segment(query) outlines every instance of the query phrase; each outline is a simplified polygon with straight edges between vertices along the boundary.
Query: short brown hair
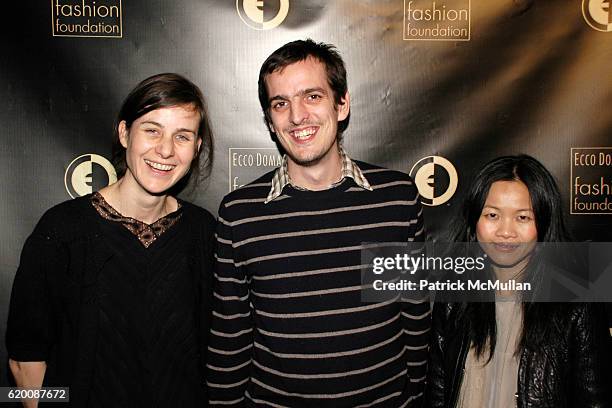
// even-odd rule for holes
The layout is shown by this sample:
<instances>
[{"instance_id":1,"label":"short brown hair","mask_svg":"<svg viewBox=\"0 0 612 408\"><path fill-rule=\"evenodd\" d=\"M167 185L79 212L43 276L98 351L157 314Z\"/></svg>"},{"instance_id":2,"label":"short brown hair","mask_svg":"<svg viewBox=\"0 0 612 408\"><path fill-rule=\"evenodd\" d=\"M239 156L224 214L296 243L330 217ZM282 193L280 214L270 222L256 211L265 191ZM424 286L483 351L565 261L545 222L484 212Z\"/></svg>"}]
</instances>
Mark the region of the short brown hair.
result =
<instances>
[{"instance_id":1,"label":"short brown hair","mask_svg":"<svg viewBox=\"0 0 612 408\"><path fill-rule=\"evenodd\" d=\"M272 53L266 60L261 67L258 81L258 88L259 100L266 119L266 124L270 124L269 110L270 106L269 97L265 83L265 78L277 70L281 70L287 66L305 60L310 57L317 60L325 65L328 83L333 92L335 105L341 104L343 99L346 94L348 89L346 68L340 55L333 44L317 43L310 39L293 41L284 45ZM338 131L339 137L348 126L350 116L350 111L348 117L344 120L338 123Z\"/></svg>"}]
</instances>

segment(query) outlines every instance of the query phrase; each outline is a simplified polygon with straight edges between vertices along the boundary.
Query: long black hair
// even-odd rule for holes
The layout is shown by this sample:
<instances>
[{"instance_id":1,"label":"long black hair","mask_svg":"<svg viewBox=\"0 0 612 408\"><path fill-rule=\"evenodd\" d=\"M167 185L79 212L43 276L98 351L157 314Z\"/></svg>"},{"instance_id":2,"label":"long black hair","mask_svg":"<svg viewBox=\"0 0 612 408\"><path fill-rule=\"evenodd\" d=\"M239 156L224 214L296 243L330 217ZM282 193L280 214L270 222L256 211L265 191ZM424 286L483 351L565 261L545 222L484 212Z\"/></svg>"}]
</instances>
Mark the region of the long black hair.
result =
<instances>
[{"instance_id":1,"label":"long black hair","mask_svg":"<svg viewBox=\"0 0 612 408\"><path fill-rule=\"evenodd\" d=\"M566 242L571 240L565 224L561 208L561 196L555 179L543 165L533 157L522 154L514 156L505 156L494 159L484 165L475 176L464 200L461 216L456 218L451 233L451 240L455 242L476 242L476 227L492 184L498 181L519 181L525 184L529 192L539 242ZM488 360L492 358L496 343L496 326L495 301L463 303L458 319L468 328L468 337L479 358L483 356L489 350ZM521 352L528 346L537 346L549 335L552 314L560 312L556 304L523 301L523 325L519 345L515 353ZM542 264L533 255L524 272L525 279L536 284L536 289L543 276Z\"/></svg>"}]
</instances>

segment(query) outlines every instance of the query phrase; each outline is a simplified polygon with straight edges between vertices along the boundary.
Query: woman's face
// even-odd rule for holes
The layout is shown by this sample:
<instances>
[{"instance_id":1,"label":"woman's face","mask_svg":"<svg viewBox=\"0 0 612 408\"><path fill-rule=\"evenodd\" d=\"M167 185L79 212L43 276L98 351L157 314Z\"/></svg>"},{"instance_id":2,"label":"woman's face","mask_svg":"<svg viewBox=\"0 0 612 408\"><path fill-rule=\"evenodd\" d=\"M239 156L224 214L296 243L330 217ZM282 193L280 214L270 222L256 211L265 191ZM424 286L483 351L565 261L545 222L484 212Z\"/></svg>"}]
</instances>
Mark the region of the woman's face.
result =
<instances>
[{"instance_id":1,"label":"woman's face","mask_svg":"<svg viewBox=\"0 0 612 408\"><path fill-rule=\"evenodd\" d=\"M537 230L529 192L527 187L522 181L497 181L492 184L476 226L476 234L478 242L494 264L499 267L520 267L519 272L525 266L537 241Z\"/></svg>"},{"instance_id":2,"label":"woman's face","mask_svg":"<svg viewBox=\"0 0 612 408\"><path fill-rule=\"evenodd\" d=\"M160 108L147 113L134 121L128 130L124 120L119 125L119 135L121 143L126 149L126 155L127 169L125 177L126 181L133 181L140 188L150 194L160 194L165 192L173 186L188 173L190 166L200 147L201 141L197 134L200 121L200 114L190 105L175 106Z\"/></svg>"}]
</instances>

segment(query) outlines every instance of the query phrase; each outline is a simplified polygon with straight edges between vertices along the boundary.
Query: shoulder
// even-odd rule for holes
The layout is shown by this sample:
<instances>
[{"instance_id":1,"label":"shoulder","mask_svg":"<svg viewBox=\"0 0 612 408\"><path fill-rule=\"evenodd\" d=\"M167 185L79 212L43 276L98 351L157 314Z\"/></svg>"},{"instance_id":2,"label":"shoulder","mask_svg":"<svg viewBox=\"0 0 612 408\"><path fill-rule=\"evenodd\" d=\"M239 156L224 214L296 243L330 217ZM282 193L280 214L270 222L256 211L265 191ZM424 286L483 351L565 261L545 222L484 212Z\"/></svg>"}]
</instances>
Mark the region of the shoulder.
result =
<instances>
[{"instance_id":1,"label":"shoulder","mask_svg":"<svg viewBox=\"0 0 612 408\"><path fill-rule=\"evenodd\" d=\"M354 162L358 167L371 185L379 185L393 182L397 182L400 184L414 186L414 183L411 177L407 174L403 172L383 167L360 161L354 159Z\"/></svg>"},{"instance_id":2,"label":"shoulder","mask_svg":"<svg viewBox=\"0 0 612 408\"><path fill-rule=\"evenodd\" d=\"M216 223L216 219L209 211L204 208L190 202L185 201L181 201L184 213L187 214L190 220L191 221L202 224L206 228L210 228L214 230L214 227Z\"/></svg>"},{"instance_id":3,"label":"shoulder","mask_svg":"<svg viewBox=\"0 0 612 408\"><path fill-rule=\"evenodd\" d=\"M589 357L595 362L607 361L604 365L612 361L612 354L609 350L612 339L610 336L610 329L605 310L605 305L602 303L572 303L570 304L565 304L556 315L553 321L554 326L559 332L557 337L565 340L561 345L575 349L572 353L575 356ZM579 378L581 373L577 373Z\"/></svg>"},{"instance_id":4,"label":"shoulder","mask_svg":"<svg viewBox=\"0 0 612 408\"><path fill-rule=\"evenodd\" d=\"M226 195L223 200L222 204L241 199L249 199L266 198L271 188L272 180L277 169L270 171L253 181L245 185L240 187Z\"/></svg>"},{"instance_id":5,"label":"shoulder","mask_svg":"<svg viewBox=\"0 0 612 408\"><path fill-rule=\"evenodd\" d=\"M455 302L434 302L433 311L433 319L440 319L444 321L452 320L458 318L460 313L462 309L462 304Z\"/></svg>"},{"instance_id":6,"label":"shoulder","mask_svg":"<svg viewBox=\"0 0 612 408\"><path fill-rule=\"evenodd\" d=\"M91 206L91 195L85 195L87 196L80 197L62 202L52 207L46 211L41 220L47 220L51 221L53 220L62 219L67 216L74 215L81 215L88 210Z\"/></svg>"},{"instance_id":7,"label":"shoulder","mask_svg":"<svg viewBox=\"0 0 612 408\"><path fill-rule=\"evenodd\" d=\"M54 206L45 212L37 224L32 235L41 235L47 237L59 238L72 235L79 232L87 231L87 224L93 220L93 209L90 199L90 195L81 197L63 202Z\"/></svg>"},{"instance_id":8,"label":"shoulder","mask_svg":"<svg viewBox=\"0 0 612 408\"><path fill-rule=\"evenodd\" d=\"M418 205L418 191L414 182L410 176L403 172L386 168L357 160L353 160L363 174L374 190L393 198L394 194L399 194L403 197L407 197L414 201Z\"/></svg>"},{"instance_id":9,"label":"shoulder","mask_svg":"<svg viewBox=\"0 0 612 408\"><path fill-rule=\"evenodd\" d=\"M599 303L565 303L563 308L559 314L561 317L565 317L571 321L575 325L580 328L582 326L594 324L597 325L605 325L605 309L603 304Z\"/></svg>"},{"instance_id":10,"label":"shoulder","mask_svg":"<svg viewBox=\"0 0 612 408\"><path fill-rule=\"evenodd\" d=\"M533 305L526 313L530 313L532 320L549 326L555 338L562 339L568 336L580 336L584 333L589 333L600 330L608 331L604 305L600 303L564 302L562 303L541 303Z\"/></svg>"},{"instance_id":11,"label":"shoulder","mask_svg":"<svg viewBox=\"0 0 612 408\"><path fill-rule=\"evenodd\" d=\"M270 191L272 183L272 180L277 169L274 169L251 182L231 192L224 197L220 205L219 212L220 216L227 211L233 211L233 209L245 207L245 205L252 210L254 205L263 205Z\"/></svg>"}]
</instances>

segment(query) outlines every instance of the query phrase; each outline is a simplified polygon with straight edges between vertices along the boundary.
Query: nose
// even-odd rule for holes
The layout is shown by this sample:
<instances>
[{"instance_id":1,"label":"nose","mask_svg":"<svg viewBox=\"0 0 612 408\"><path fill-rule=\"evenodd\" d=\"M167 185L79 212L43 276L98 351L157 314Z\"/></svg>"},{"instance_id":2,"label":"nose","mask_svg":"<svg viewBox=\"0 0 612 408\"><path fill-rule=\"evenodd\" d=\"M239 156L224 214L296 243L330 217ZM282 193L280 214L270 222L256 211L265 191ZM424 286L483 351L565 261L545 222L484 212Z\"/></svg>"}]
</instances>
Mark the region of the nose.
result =
<instances>
[{"instance_id":1,"label":"nose","mask_svg":"<svg viewBox=\"0 0 612 408\"><path fill-rule=\"evenodd\" d=\"M301 99L291 102L290 111L290 116L291 122L295 125L299 125L303 123L307 119L309 115L308 110Z\"/></svg>"},{"instance_id":2,"label":"nose","mask_svg":"<svg viewBox=\"0 0 612 408\"><path fill-rule=\"evenodd\" d=\"M504 218L506 219L502 219L498 226L496 233L497 236L506 239L515 238L517 235L514 223L512 219Z\"/></svg>"},{"instance_id":3,"label":"nose","mask_svg":"<svg viewBox=\"0 0 612 408\"><path fill-rule=\"evenodd\" d=\"M174 155L174 145L172 137L166 135L161 138L156 146L156 152L163 158L168 158Z\"/></svg>"}]
</instances>

